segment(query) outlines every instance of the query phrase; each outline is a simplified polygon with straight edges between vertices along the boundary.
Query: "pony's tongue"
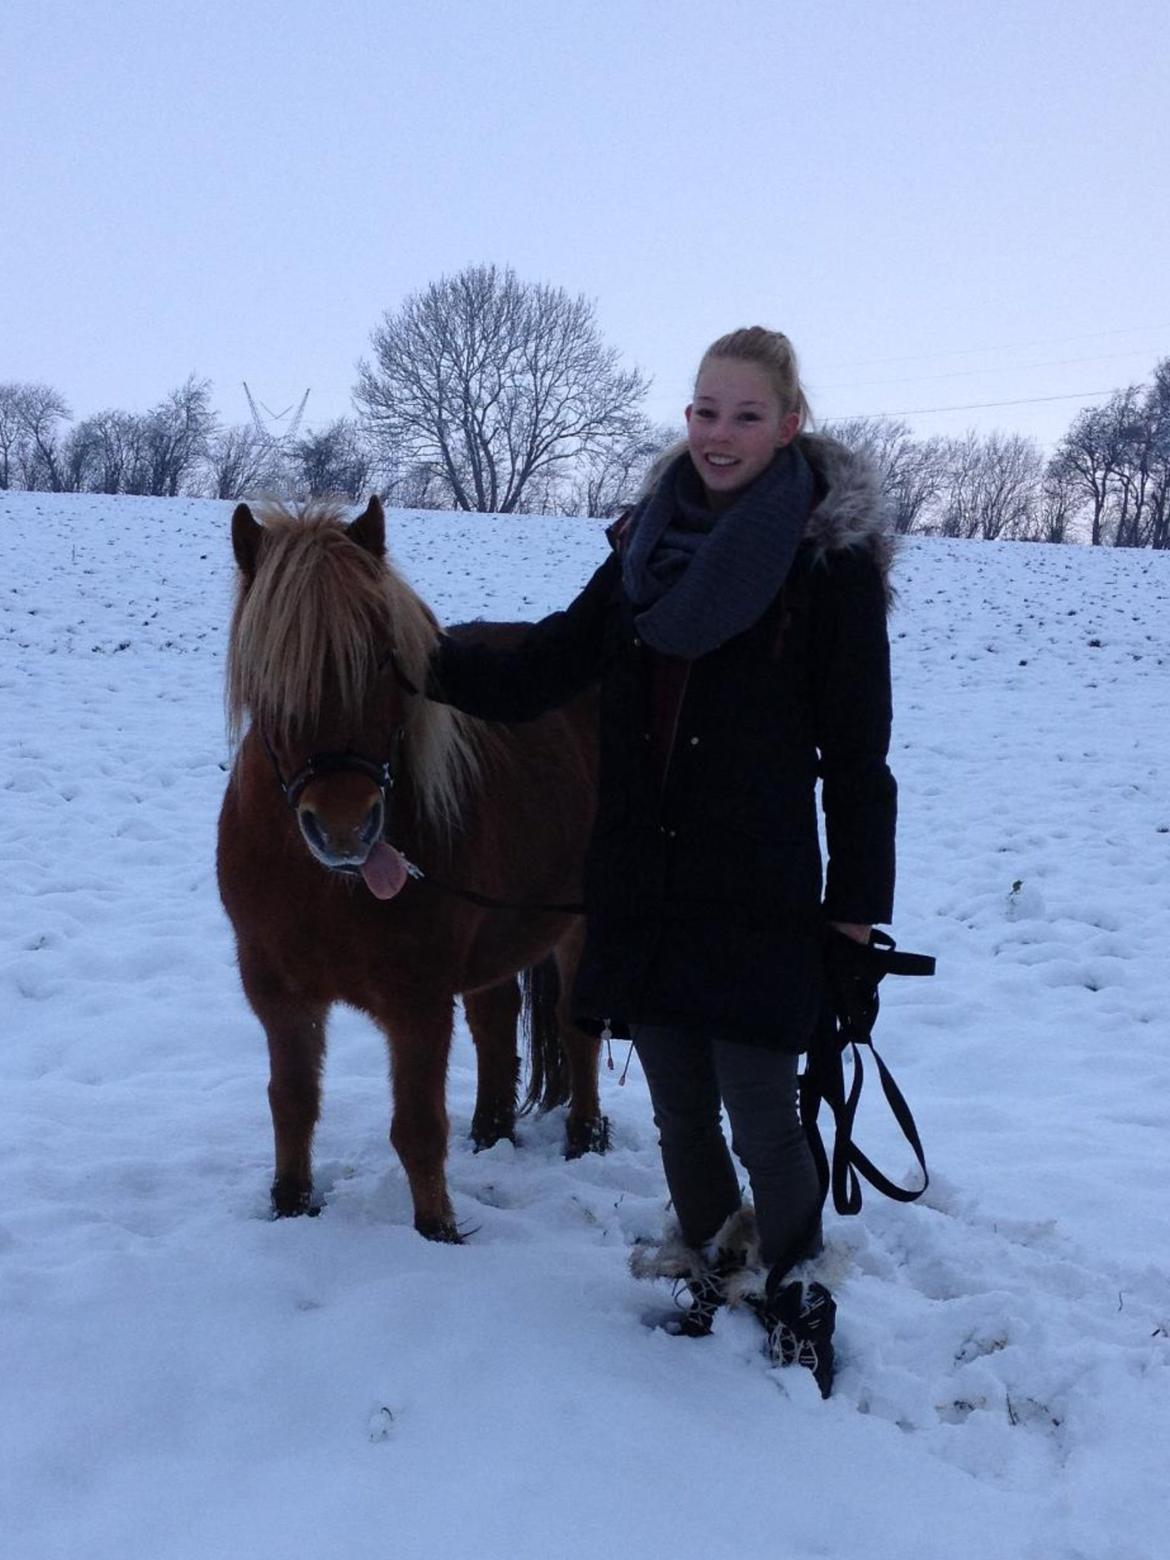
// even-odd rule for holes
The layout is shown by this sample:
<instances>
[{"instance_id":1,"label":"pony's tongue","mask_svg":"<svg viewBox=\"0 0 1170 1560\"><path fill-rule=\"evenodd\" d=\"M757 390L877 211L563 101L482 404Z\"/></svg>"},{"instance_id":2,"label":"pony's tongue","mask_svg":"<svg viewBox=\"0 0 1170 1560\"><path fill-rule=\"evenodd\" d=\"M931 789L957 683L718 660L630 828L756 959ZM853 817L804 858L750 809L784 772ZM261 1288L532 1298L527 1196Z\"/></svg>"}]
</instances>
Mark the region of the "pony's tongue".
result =
<instances>
[{"instance_id":1,"label":"pony's tongue","mask_svg":"<svg viewBox=\"0 0 1170 1560\"><path fill-rule=\"evenodd\" d=\"M407 877L406 869L400 854L386 843L379 840L374 846L361 868L361 874L368 888L378 899L387 900L393 897L402 889Z\"/></svg>"}]
</instances>

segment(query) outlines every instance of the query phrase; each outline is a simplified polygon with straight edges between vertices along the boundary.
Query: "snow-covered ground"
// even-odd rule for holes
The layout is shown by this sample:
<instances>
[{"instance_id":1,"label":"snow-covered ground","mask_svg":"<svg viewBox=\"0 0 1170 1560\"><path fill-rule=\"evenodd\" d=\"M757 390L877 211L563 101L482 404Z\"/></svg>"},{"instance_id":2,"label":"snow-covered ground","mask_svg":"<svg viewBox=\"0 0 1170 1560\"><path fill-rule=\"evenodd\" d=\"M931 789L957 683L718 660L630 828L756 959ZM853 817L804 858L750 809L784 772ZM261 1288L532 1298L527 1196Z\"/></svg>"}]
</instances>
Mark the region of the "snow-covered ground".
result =
<instances>
[{"instance_id":1,"label":"snow-covered ground","mask_svg":"<svg viewBox=\"0 0 1170 1560\"><path fill-rule=\"evenodd\" d=\"M403 1176L386 1140L388 1097L382 1039L356 1014L335 1016L316 1159L323 1217L274 1223L267 1218L270 1142L263 1036L240 992L213 876L214 821L226 774L220 679L232 573L226 504L0 494L0 1508L0 1548L14 1560L370 1560L831 1557L835 1560L1153 1560L1166 1554L1170 1253L1170 555L921 541L904 551L894 632L901 823L897 938L940 961L935 980L886 983L878 1041L915 1109L935 1177L924 1203L900 1208L870 1193L861 1219L830 1219L825 1267L840 1302L838 1389L822 1404L807 1373L769 1370L751 1319L725 1315L709 1341L677 1341L639 1325L653 1294L626 1271L629 1243L661 1228L665 1192L642 1078L603 1075L614 1151L566 1164L558 1118L525 1122L520 1145L470 1152L473 1058L461 1031L451 1073L451 1181L458 1216L479 1231L460 1249L416 1237ZM394 514L391 545L408 575L443 617L534 616L568 600L604 549L594 522ZM876 1111L860 1140L900 1173L912 1165Z\"/></svg>"}]
</instances>

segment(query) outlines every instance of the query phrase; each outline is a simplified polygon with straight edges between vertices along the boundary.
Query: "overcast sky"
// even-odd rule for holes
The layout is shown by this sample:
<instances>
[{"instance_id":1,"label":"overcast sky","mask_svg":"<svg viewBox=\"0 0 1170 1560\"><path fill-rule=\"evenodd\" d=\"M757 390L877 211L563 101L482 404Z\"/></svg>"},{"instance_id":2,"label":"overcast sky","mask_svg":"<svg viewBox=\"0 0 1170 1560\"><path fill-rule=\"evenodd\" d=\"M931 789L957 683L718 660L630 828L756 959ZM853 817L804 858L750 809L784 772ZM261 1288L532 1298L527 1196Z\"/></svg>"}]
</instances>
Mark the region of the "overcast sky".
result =
<instances>
[{"instance_id":1,"label":"overcast sky","mask_svg":"<svg viewBox=\"0 0 1170 1560\"><path fill-rule=\"evenodd\" d=\"M920 433L1003 426L1054 440L1089 394L1144 379L1170 348L1169 6L1162 0L834 0L589 0L380 0L5 0L0 28L0 377L55 384L80 416L110 405L141 411L193 371L214 381L216 403L228 421L247 418L242 380L276 413L309 390L309 425L349 411L355 364L382 314L440 275L491 260L594 299L604 337L655 379L647 411L665 421L681 413L701 348L727 328L759 322L785 329L795 341L818 416L901 411Z\"/></svg>"}]
</instances>

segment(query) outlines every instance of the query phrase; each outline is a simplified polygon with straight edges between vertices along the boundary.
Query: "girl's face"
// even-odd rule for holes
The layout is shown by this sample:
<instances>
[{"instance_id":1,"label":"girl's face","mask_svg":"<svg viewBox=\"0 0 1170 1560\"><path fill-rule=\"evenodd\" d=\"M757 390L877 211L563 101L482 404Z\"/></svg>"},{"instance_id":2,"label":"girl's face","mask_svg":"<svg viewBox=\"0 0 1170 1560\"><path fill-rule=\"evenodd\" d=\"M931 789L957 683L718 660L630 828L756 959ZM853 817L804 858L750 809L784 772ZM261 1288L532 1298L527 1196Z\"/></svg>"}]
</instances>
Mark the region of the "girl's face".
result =
<instances>
[{"instance_id":1,"label":"girl's face","mask_svg":"<svg viewBox=\"0 0 1170 1560\"><path fill-rule=\"evenodd\" d=\"M736 494L766 470L777 450L794 440L801 424L798 412L785 413L765 371L756 364L729 359L714 359L703 367L697 379L693 403L686 408L687 435L690 454L713 510L726 507Z\"/></svg>"}]
</instances>

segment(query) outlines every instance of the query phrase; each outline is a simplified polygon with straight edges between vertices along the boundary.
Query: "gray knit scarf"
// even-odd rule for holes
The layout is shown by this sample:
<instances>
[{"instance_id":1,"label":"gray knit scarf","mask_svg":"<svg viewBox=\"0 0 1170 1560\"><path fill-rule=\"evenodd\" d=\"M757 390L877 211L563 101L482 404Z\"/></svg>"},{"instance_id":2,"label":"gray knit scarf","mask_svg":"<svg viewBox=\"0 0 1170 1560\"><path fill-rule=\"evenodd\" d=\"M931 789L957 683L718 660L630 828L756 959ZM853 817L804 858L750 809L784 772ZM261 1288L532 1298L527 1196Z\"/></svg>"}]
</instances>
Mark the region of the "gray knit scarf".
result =
<instances>
[{"instance_id":1,"label":"gray knit scarf","mask_svg":"<svg viewBox=\"0 0 1170 1560\"><path fill-rule=\"evenodd\" d=\"M622 560L623 586L635 608L635 624L644 642L662 653L692 660L708 653L756 623L784 585L812 507L814 479L807 461L794 443L780 450L767 468L726 510L716 513L706 507L701 481L687 452L674 461L633 512Z\"/></svg>"}]
</instances>

